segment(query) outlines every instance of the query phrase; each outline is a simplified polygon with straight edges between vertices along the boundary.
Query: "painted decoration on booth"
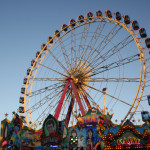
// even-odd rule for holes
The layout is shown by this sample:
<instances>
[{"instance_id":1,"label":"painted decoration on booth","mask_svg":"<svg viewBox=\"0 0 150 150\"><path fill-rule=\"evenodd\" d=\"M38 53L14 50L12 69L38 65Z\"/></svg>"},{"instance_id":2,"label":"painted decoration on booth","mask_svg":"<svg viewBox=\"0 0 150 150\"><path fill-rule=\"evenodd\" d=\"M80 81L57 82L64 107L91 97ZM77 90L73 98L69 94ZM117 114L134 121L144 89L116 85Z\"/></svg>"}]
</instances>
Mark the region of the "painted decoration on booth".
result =
<instances>
[{"instance_id":1,"label":"painted decoration on booth","mask_svg":"<svg viewBox=\"0 0 150 150\"><path fill-rule=\"evenodd\" d=\"M43 124L43 132L41 136L41 144L42 146L59 145L61 142L61 134L58 134L58 121L50 114L45 120Z\"/></svg>"},{"instance_id":2,"label":"painted decoration on booth","mask_svg":"<svg viewBox=\"0 0 150 150\"><path fill-rule=\"evenodd\" d=\"M36 132L33 130L29 130L28 128L24 128L20 133L20 135L19 133L20 137L22 145L23 146L33 147L40 146L41 145L40 138L41 132L39 131L40 132Z\"/></svg>"},{"instance_id":3,"label":"painted decoration on booth","mask_svg":"<svg viewBox=\"0 0 150 150\"><path fill-rule=\"evenodd\" d=\"M84 126L87 125L92 124L90 125L96 126L99 119L99 116L103 115L102 114L98 109L93 107L94 108L89 109L85 116L83 116L79 115L77 118L77 125L82 127L84 124ZM111 119L113 115L112 113L110 116L109 112L106 117L108 119L106 120L111 120Z\"/></svg>"},{"instance_id":4,"label":"painted decoration on booth","mask_svg":"<svg viewBox=\"0 0 150 150\"><path fill-rule=\"evenodd\" d=\"M82 128L81 129L77 127L78 128L70 128L69 131L69 135L68 140L70 140L65 143L69 142L69 146L72 148L78 148L76 147L80 148L89 149L94 148L96 144L99 140L99 139L96 128L97 128L97 127L91 125L87 126L86 126Z\"/></svg>"},{"instance_id":5,"label":"painted decoration on booth","mask_svg":"<svg viewBox=\"0 0 150 150\"><path fill-rule=\"evenodd\" d=\"M56 134L56 127L57 129L56 121L52 118L48 119L47 119L44 125L44 132L46 136L55 136Z\"/></svg>"}]
</instances>

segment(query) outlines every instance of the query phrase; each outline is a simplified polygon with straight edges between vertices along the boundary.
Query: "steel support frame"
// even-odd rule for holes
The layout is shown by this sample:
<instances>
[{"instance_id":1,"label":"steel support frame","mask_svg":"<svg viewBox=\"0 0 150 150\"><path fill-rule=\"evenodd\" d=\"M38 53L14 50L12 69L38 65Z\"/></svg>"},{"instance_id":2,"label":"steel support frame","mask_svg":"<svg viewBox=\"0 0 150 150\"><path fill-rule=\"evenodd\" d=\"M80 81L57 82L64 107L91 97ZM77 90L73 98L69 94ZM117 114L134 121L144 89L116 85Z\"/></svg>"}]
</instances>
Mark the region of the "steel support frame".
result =
<instances>
[{"instance_id":1,"label":"steel support frame","mask_svg":"<svg viewBox=\"0 0 150 150\"><path fill-rule=\"evenodd\" d=\"M79 97L78 93L74 84L72 80L72 78L68 78L68 79L64 88L64 90L61 97L58 105L56 109L54 117L58 120L60 112L61 112L61 110L65 97L69 84L69 82L71 86L76 99L82 114L84 116L86 113L80 98ZM91 107L89 102L85 96L84 94L83 96L88 107L89 109Z\"/></svg>"},{"instance_id":2,"label":"steel support frame","mask_svg":"<svg viewBox=\"0 0 150 150\"><path fill-rule=\"evenodd\" d=\"M58 121L59 116L63 103L65 96L69 85L69 81L68 79L63 92L58 105L56 109L56 111L54 116Z\"/></svg>"}]
</instances>

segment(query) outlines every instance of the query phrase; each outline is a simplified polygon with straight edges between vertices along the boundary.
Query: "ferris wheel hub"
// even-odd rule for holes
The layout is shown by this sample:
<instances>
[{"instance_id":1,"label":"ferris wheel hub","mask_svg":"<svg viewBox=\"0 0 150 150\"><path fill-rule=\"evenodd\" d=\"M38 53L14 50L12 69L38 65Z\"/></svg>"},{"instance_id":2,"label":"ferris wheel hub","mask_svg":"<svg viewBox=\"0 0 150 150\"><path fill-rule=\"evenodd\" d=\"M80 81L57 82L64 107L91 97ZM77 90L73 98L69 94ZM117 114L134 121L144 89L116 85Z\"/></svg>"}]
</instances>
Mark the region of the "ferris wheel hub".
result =
<instances>
[{"instance_id":1,"label":"ferris wheel hub","mask_svg":"<svg viewBox=\"0 0 150 150\"><path fill-rule=\"evenodd\" d=\"M78 90L82 90L88 87L87 86L87 85L89 81L87 81L91 78L89 76L91 72L88 70L92 69L90 67L85 65L85 62L80 63L82 62L75 64L71 67L73 68L69 68L68 73L67 72L68 79L71 79Z\"/></svg>"}]
</instances>

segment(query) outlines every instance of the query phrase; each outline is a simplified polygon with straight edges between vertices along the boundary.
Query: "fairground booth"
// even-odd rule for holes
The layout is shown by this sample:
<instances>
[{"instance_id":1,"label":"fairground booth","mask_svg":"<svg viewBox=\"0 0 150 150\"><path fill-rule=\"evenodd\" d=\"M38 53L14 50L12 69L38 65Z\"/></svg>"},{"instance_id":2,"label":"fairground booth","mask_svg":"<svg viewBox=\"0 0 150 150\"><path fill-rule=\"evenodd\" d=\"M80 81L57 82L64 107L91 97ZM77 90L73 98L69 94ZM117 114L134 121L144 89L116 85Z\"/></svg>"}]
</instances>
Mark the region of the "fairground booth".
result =
<instances>
[{"instance_id":1,"label":"fairground booth","mask_svg":"<svg viewBox=\"0 0 150 150\"><path fill-rule=\"evenodd\" d=\"M38 130L34 130L25 126L23 126L21 117L20 117L16 113L12 121L5 119L1 122L1 133L2 139L1 143L2 149L29 150L60 150L62 149L69 150L81 149L86 150L115 149L150 149L150 128L148 123L141 125L137 126L132 123L128 120L121 126L111 122L112 115L108 114L104 116L98 109L92 108L83 116L78 116L76 125L68 128L65 124L65 120L61 121L57 121L52 115L47 116L43 124L42 129Z\"/></svg>"}]
</instances>

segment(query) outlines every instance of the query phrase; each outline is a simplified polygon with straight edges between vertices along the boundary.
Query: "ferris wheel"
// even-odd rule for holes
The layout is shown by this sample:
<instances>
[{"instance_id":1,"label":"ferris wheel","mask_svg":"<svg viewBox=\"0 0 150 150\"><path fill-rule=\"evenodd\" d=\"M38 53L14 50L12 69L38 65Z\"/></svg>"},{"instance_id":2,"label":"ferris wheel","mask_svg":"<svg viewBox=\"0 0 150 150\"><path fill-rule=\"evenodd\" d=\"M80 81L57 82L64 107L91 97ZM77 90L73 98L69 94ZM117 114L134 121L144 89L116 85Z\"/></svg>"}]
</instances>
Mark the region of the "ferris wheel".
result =
<instances>
[{"instance_id":1,"label":"ferris wheel","mask_svg":"<svg viewBox=\"0 0 150 150\"><path fill-rule=\"evenodd\" d=\"M113 115L112 121L122 124L127 119L134 120L135 122L140 121L139 119L138 112L142 111L147 104L146 97L149 91L149 81L150 65L149 60L150 52L148 48L150 48L150 38L147 38L146 30L144 28L140 28L138 22L135 20L130 20L129 15L122 15L118 12L113 13L109 10L102 12L98 10L94 13L88 12L85 16L79 15L76 20L71 19L68 25L64 24L62 25L61 30L55 30L54 36L48 36L48 43L42 44L42 48L37 52L35 57L31 62L31 66L27 70L27 75L24 79L24 84L21 89L20 104L18 111L23 114L25 119L28 126L36 129L40 129L45 118L50 114L54 115L55 118L59 120L65 120L66 125L69 126L76 124L76 119L79 114L84 116L88 110L90 108L94 107L99 109L104 115L108 112Z\"/></svg>"}]
</instances>

